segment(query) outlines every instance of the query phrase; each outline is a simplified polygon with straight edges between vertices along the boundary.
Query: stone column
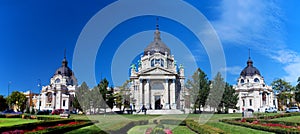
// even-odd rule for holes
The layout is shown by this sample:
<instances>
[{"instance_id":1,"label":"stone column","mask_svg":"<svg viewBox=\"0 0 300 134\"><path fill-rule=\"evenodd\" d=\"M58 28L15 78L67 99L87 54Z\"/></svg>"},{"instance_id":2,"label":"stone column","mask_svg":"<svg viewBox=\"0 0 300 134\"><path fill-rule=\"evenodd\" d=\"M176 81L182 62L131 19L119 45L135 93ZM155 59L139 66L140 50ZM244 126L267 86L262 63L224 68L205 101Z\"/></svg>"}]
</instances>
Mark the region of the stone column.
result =
<instances>
[{"instance_id":1,"label":"stone column","mask_svg":"<svg viewBox=\"0 0 300 134\"><path fill-rule=\"evenodd\" d=\"M146 108L149 109L150 104L149 101L149 93L150 85L149 81L151 80L147 79L146 84L144 86L144 97L143 95L144 99L144 103Z\"/></svg>"},{"instance_id":2,"label":"stone column","mask_svg":"<svg viewBox=\"0 0 300 134\"><path fill-rule=\"evenodd\" d=\"M143 79L141 79L140 82L139 86L138 95L137 94L138 98L137 101L138 109L140 109L143 104L143 96L144 84L143 86L144 82L143 84Z\"/></svg>"},{"instance_id":3,"label":"stone column","mask_svg":"<svg viewBox=\"0 0 300 134\"><path fill-rule=\"evenodd\" d=\"M176 109L176 105L175 94L175 80L173 79L171 80L170 91L170 101L171 109Z\"/></svg>"},{"instance_id":4,"label":"stone column","mask_svg":"<svg viewBox=\"0 0 300 134\"><path fill-rule=\"evenodd\" d=\"M166 88L167 92L166 91L166 96L163 98L166 98L165 102L166 100L166 109L171 109L170 98L170 84L171 84L169 79L166 80L166 86L167 84Z\"/></svg>"},{"instance_id":5,"label":"stone column","mask_svg":"<svg viewBox=\"0 0 300 134\"><path fill-rule=\"evenodd\" d=\"M56 95L58 95L54 92L52 92L52 108L55 109L56 109Z\"/></svg>"}]
</instances>

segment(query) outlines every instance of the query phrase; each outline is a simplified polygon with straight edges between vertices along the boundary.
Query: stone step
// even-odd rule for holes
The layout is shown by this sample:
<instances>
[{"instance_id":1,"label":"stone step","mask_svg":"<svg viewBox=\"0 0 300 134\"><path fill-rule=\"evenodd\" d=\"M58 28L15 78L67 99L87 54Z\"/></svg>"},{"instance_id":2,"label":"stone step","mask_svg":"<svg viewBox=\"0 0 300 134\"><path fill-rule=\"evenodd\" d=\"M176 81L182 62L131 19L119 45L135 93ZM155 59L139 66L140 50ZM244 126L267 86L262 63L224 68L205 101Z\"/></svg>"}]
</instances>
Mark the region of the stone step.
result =
<instances>
[{"instance_id":1,"label":"stone step","mask_svg":"<svg viewBox=\"0 0 300 134\"><path fill-rule=\"evenodd\" d=\"M158 115L173 114L184 114L184 112L180 110L172 109L168 109L170 110L147 110L146 114L153 115ZM145 113L141 111L139 112L135 112L132 114L143 114Z\"/></svg>"}]
</instances>

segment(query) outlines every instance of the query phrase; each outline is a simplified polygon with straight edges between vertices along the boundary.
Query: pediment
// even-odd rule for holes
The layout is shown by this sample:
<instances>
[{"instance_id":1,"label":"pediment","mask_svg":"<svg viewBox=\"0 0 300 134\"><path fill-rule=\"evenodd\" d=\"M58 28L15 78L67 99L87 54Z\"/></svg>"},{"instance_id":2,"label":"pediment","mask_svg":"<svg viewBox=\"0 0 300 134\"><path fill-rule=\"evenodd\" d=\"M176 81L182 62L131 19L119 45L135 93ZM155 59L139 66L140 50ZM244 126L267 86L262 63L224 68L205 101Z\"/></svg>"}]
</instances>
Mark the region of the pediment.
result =
<instances>
[{"instance_id":1,"label":"pediment","mask_svg":"<svg viewBox=\"0 0 300 134\"><path fill-rule=\"evenodd\" d=\"M140 75L176 75L176 73L174 73L174 72L163 68L157 67L153 68L152 68L142 71L141 71Z\"/></svg>"}]
</instances>

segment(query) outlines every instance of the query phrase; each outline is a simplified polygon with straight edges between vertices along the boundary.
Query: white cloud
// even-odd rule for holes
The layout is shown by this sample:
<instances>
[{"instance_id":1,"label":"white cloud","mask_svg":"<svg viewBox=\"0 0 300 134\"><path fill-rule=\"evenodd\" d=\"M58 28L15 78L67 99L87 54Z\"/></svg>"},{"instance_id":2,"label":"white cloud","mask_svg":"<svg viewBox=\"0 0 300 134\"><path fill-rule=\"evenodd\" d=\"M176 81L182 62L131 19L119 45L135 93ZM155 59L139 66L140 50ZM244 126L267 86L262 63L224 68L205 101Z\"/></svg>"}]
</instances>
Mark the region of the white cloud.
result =
<instances>
[{"instance_id":1,"label":"white cloud","mask_svg":"<svg viewBox=\"0 0 300 134\"><path fill-rule=\"evenodd\" d=\"M287 73L288 75L284 77L284 79L290 82L294 85L296 84L297 80L298 76L299 78L300 72L300 62L296 62L298 63L294 63L288 64L288 65L284 67L284 69Z\"/></svg>"},{"instance_id":2,"label":"white cloud","mask_svg":"<svg viewBox=\"0 0 300 134\"><path fill-rule=\"evenodd\" d=\"M224 72L234 75L239 75L241 71L243 68L239 66L232 66L234 67L230 67L222 68L221 71Z\"/></svg>"},{"instance_id":3,"label":"white cloud","mask_svg":"<svg viewBox=\"0 0 300 134\"><path fill-rule=\"evenodd\" d=\"M233 44L238 46L243 45L249 47L253 50L260 52L270 58L277 62L281 63L286 74L287 75L282 77L291 83L295 83L297 79L300 74L300 54L292 50L288 49L285 43L286 30L284 28L284 16L279 4L275 1L247 0L223 0L217 8L221 14L219 19L212 22L219 36L223 43L225 42L226 45ZM232 72L235 68L230 68L224 70Z\"/></svg>"}]
</instances>

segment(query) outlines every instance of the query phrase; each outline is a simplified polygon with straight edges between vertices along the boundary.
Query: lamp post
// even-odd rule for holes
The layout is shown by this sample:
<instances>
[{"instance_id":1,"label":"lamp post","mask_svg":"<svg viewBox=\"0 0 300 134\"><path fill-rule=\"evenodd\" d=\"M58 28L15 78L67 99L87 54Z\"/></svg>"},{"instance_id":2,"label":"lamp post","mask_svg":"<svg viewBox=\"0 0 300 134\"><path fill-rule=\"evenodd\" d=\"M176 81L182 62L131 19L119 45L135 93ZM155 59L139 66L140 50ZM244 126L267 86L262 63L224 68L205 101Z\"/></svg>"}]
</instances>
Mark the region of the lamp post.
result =
<instances>
[{"instance_id":1,"label":"lamp post","mask_svg":"<svg viewBox=\"0 0 300 134\"><path fill-rule=\"evenodd\" d=\"M38 82L37 87L38 85L38 89L40 93L38 97L38 98L39 104L38 102L39 106L38 111L40 111L41 101L41 80L39 79L36 81Z\"/></svg>"},{"instance_id":2,"label":"lamp post","mask_svg":"<svg viewBox=\"0 0 300 134\"><path fill-rule=\"evenodd\" d=\"M9 96L9 92L11 83L13 82L9 81L8 84L8 89L7 96Z\"/></svg>"}]
</instances>

